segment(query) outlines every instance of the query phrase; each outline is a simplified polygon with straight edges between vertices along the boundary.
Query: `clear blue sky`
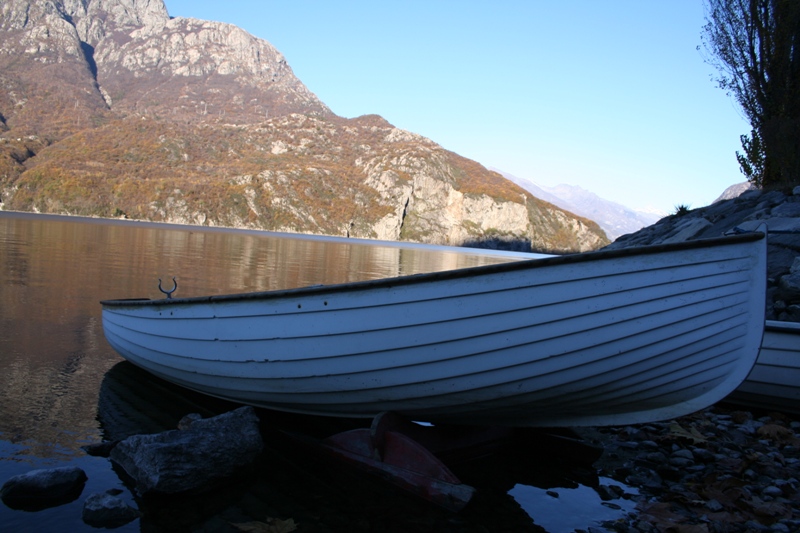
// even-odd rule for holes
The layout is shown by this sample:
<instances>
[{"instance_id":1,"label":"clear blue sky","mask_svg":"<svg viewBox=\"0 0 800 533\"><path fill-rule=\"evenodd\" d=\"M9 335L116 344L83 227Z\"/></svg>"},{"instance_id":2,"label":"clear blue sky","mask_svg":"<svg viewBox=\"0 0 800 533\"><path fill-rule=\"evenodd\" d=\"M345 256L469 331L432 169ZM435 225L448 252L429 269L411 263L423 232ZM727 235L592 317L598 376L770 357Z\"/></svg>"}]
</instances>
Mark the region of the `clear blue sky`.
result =
<instances>
[{"instance_id":1,"label":"clear blue sky","mask_svg":"<svg viewBox=\"0 0 800 533\"><path fill-rule=\"evenodd\" d=\"M397 127L418 133L465 157L543 185L574 184L632 208L654 208L669 213L679 204L697 208L711 203L727 186L744 181L734 154L741 149L739 136L751 130L733 101L712 80L716 73L697 49L704 20L702 0L309 0L165 0L170 15L233 23L278 48L300 80L339 116L381 115Z\"/></svg>"}]
</instances>

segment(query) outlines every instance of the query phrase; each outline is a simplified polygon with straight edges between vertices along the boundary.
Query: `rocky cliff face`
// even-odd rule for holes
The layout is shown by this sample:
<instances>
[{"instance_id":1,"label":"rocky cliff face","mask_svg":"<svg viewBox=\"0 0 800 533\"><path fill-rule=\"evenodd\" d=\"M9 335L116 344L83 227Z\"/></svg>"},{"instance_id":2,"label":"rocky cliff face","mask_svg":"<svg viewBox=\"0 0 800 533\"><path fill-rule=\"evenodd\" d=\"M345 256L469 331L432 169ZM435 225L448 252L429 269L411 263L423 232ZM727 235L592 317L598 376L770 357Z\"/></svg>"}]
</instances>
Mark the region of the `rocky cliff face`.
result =
<instances>
[{"instance_id":1,"label":"rocky cliff face","mask_svg":"<svg viewBox=\"0 0 800 533\"><path fill-rule=\"evenodd\" d=\"M556 252L591 250L609 242L596 224L549 205L480 165L446 151L429 139L397 129L378 117L339 118L297 79L281 54L268 43L228 24L183 18L170 19L162 0L6 0L0 7L0 208L97 216L124 216L140 219L460 245L473 245Z\"/></svg>"},{"instance_id":2,"label":"rocky cliff face","mask_svg":"<svg viewBox=\"0 0 800 533\"><path fill-rule=\"evenodd\" d=\"M607 247L608 249L686 241L695 239L717 237L732 231L751 231L766 223L768 230L768 272L767 319L800 322L800 186L788 195L778 191L765 192L745 188L740 196L716 202L709 206L672 215L638 232L621 237Z\"/></svg>"}]
</instances>

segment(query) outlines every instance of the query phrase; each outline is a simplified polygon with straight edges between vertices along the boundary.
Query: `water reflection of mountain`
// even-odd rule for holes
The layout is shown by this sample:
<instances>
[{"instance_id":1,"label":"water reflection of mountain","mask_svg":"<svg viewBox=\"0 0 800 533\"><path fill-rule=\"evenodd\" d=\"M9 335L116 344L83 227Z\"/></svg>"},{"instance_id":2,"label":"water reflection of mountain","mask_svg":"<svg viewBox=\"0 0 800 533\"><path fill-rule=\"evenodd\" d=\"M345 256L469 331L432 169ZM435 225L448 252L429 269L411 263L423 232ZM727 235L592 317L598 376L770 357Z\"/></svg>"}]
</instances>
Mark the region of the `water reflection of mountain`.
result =
<instances>
[{"instance_id":1,"label":"water reflection of mountain","mask_svg":"<svg viewBox=\"0 0 800 533\"><path fill-rule=\"evenodd\" d=\"M108 441L120 440L136 434L150 434L176 429L181 418L192 413L197 413L206 418L226 412L238 406L233 404L195 393L168 383L140 369L127 361L121 361L106 373L100 386L97 405L97 418L99 422L103 440Z\"/></svg>"},{"instance_id":2,"label":"water reflection of mountain","mask_svg":"<svg viewBox=\"0 0 800 533\"><path fill-rule=\"evenodd\" d=\"M0 346L0 386L2 390L0 397L0 430L7 441L26 445L26 454L44 458L54 456L82 454L79 446L96 439L97 427L95 406L97 388L108 365L109 352L98 347L98 339L103 337L98 319L78 315L62 324L52 323L33 325L38 334L12 337L7 346ZM4 327L0 326L0 335L5 335Z\"/></svg>"}]
</instances>

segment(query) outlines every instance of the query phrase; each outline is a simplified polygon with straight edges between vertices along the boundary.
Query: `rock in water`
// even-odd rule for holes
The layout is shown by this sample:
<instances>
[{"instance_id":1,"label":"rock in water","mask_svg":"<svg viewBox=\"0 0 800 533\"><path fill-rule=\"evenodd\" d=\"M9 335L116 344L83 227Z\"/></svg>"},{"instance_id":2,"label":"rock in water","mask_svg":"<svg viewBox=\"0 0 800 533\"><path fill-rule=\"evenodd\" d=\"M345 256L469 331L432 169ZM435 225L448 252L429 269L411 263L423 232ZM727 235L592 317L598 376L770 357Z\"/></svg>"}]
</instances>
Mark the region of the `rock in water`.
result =
<instances>
[{"instance_id":1,"label":"rock in water","mask_svg":"<svg viewBox=\"0 0 800 533\"><path fill-rule=\"evenodd\" d=\"M263 441L259 431L259 420L252 407L243 407L213 418L195 420L186 430L174 430L152 435L135 435L120 442L111 452L110 458L125 470L135 483L135 490L141 496L156 494L172 494L203 491L212 488L223 480L232 476L245 466L253 462L263 449Z\"/></svg>"},{"instance_id":2,"label":"rock in water","mask_svg":"<svg viewBox=\"0 0 800 533\"><path fill-rule=\"evenodd\" d=\"M83 490L87 477L84 471L77 467L63 467L59 468L35 470L10 478L0 489L0 497L9 508L30 511L35 511L68 503L78 498Z\"/></svg>"},{"instance_id":3,"label":"rock in water","mask_svg":"<svg viewBox=\"0 0 800 533\"><path fill-rule=\"evenodd\" d=\"M139 514L137 510L129 505L123 499L108 493L95 493L88 497L85 502L82 514L83 521L90 526L100 528L116 528L128 523L139 517Z\"/></svg>"}]
</instances>

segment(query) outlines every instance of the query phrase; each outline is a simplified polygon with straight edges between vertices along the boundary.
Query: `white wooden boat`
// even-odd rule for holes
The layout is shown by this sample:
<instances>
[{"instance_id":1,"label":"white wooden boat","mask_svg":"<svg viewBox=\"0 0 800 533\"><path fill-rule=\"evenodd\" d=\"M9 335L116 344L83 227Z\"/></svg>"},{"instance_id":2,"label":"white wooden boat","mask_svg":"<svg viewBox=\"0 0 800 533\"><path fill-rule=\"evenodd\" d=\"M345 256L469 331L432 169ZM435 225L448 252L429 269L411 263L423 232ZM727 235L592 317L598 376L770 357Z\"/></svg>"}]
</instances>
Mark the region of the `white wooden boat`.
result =
<instances>
[{"instance_id":1,"label":"white wooden boat","mask_svg":"<svg viewBox=\"0 0 800 533\"><path fill-rule=\"evenodd\" d=\"M389 410L416 420L473 425L542 426L618 425L673 418L702 409L724 398L744 381L757 358L763 330L766 275L766 240L762 232L710 240L554 257L371 281L244 294L155 300L115 300L102 302L104 331L109 342L124 358L166 380L214 396L271 409L331 416L370 417Z\"/></svg>"},{"instance_id":2,"label":"white wooden boat","mask_svg":"<svg viewBox=\"0 0 800 533\"><path fill-rule=\"evenodd\" d=\"M732 403L753 408L759 408L800 415L800 323L767 320L765 324L765 330L761 350L754 367L744 382L726 400Z\"/></svg>"}]
</instances>

